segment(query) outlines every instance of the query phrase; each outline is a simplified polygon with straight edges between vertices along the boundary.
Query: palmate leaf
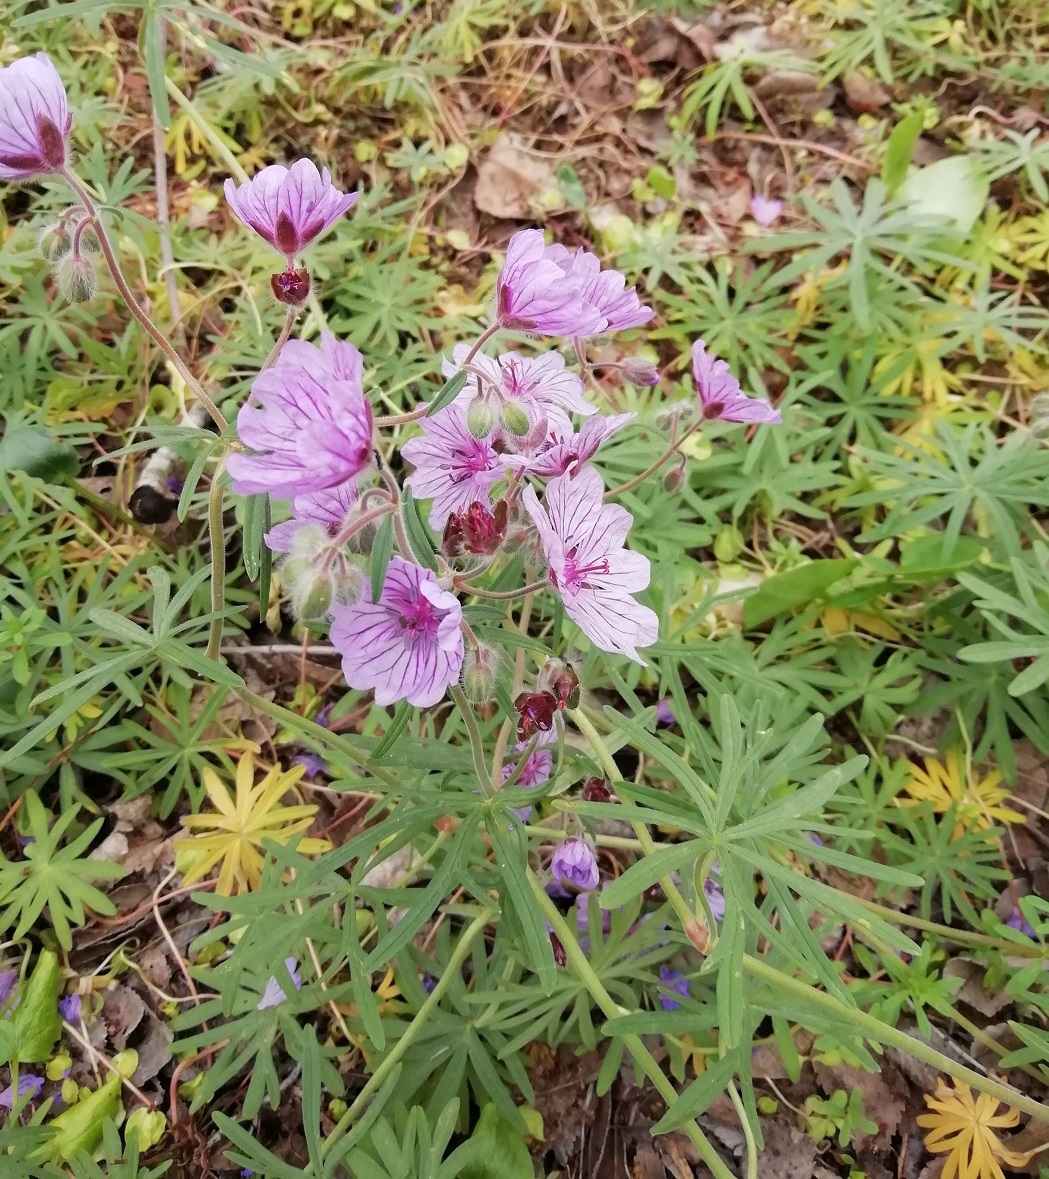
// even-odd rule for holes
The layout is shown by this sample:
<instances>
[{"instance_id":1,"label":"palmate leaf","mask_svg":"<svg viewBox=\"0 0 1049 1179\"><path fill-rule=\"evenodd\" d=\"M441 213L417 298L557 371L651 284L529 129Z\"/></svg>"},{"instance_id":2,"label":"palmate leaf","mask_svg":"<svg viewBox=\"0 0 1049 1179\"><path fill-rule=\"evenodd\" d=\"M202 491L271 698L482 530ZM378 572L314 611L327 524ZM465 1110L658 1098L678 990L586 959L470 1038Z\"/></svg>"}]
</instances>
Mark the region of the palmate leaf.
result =
<instances>
[{"instance_id":1,"label":"palmate leaf","mask_svg":"<svg viewBox=\"0 0 1049 1179\"><path fill-rule=\"evenodd\" d=\"M72 946L72 927L85 924L88 908L102 915L112 915L117 910L109 898L90 883L94 880L118 880L126 873L118 864L81 858L90 846L102 825L99 818L64 848L59 845L79 813L77 808L67 809L54 824L36 793L30 790L25 796L24 808L32 841L25 846L23 861L12 861L0 855L0 934L14 928L10 936L16 939L27 933L46 909L60 945L68 951Z\"/></svg>"}]
</instances>

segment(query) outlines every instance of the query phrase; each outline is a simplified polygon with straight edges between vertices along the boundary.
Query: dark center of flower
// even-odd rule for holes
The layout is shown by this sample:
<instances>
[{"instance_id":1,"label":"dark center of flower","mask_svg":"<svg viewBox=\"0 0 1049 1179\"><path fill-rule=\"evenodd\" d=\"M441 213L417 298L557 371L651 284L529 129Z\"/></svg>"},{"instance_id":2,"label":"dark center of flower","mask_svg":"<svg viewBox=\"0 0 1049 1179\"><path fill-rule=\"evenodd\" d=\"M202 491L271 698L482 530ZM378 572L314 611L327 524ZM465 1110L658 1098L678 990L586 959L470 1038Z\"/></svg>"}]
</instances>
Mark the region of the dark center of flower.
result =
<instances>
[{"instance_id":1,"label":"dark center of flower","mask_svg":"<svg viewBox=\"0 0 1049 1179\"><path fill-rule=\"evenodd\" d=\"M279 251L287 255L290 260L300 247L300 237L293 223L286 214L280 213L276 220L274 230L274 244Z\"/></svg>"},{"instance_id":2,"label":"dark center of flower","mask_svg":"<svg viewBox=\"0 0 1049 1179\"><path fill-rule=\"evenodd\" d=\"M607 575L609 571L609 562L604 559L584 565L577 562L577 546L573 547L565 552L564 574L562 580L564 588L570 591L575 591L582 588L590 588L588 577L595 575ZM551 576L552 582L555 577Z\"/></svg>"},{"instance_id":3,"label":"dark center of flower","mask_svg":"<svg viewBox=\"0 0 1049 1179\"><path fill-rule=\"evenodd\" d=\"M725 408L725 404L721 400L704 404L702 416L705 420L719 419Z\"/></svg>"},{"instance_id":4,"label":"dark center of flower","mask_svg":"<svg viewBox=\"0 0 1049 1179\"><path fill-rule=\"evenodd\" d=\"M433 605L427 599L420 597L400 613L399 621L406 638L416 639L422 637L428 637L437 631L439 623L437 613Z\"/></svg>"}]
</instances>

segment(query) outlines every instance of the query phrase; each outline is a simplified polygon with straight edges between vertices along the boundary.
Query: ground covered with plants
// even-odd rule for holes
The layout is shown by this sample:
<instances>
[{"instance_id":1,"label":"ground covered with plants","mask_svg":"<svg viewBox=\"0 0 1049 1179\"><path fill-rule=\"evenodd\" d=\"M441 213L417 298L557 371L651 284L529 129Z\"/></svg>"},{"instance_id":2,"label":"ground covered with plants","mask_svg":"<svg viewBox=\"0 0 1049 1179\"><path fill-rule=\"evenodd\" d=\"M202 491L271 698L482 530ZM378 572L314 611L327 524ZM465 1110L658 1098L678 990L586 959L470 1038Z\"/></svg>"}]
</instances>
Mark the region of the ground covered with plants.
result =
<instances>
[{"instance_id":1,"label":"ground covered with plants","mask_svg":"<svg viewBox=\"0 0 1049 1179\"><path fill-rule=\"evenodd\" d=\"M266 4L11 0L0 20L0 1025L0 1170L5 1177L356 1179L975 1178L1049 1174L1049 448L1049 12L1023 0L788 0L774 4L284 0Z\"/></svg>"}]
</instances>

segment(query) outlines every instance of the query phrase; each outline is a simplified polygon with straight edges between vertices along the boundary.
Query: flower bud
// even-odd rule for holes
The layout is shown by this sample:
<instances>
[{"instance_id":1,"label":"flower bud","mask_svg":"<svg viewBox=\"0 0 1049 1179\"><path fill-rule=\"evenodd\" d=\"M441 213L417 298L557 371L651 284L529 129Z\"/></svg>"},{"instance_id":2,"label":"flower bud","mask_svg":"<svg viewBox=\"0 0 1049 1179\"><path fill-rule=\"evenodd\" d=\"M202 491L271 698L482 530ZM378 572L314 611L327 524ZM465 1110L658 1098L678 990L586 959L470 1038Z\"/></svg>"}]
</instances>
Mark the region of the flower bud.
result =
<instances>
[{"instance_id":1,"label":"flower bud","mask_svg":"<svg viewBox=\"0 0 1049 1179\"><path fill-rule=\"evenodd\" d=\"M310 276L307 269L295 269L290 266L286 270L271 276L271 287L273 294L277 301L288 306L297 307L305 303L310 291Z\"/></svg>"},{"instance_id":2,"label":"flower bud","mask_svg":"<svg viewBox=\"0 0 1049 1179\"><path fill-rule=\"evenodd\" d=\"M451 560L465 552L476 555L491 555L497 552L506 538L507 522L507 503L500 499L491 511L481 501L474 501L465 509L453 512L447 521L442 540L442 550Z\"/></svg>"},{"instance_id":3,"label":"flower bud","mask_svg":"<svg viewBox=\"0 0 1049 1179\"><path fill-rule=\"evenodd\" d=\"M331 606L334 588L330 572L322 562L316 562L304 557L291 557L281 566L281 576L289 595L291 606L296 618L305 621L316 620L325 617Z\"/></svg>"},{"instance_id":4,"label":"flower bud","mask_svg":"<svg viewBox=\"0 0 1049 1179\"><path fill-rule=\"evenodd\" d=\"M520 718L517 730L517 739L523 743L540 731L549 732L554 726L554 715L557 709L557 701L551 693L543 691L532 693L520 693L512 703Z\"/></svg>"},{"instance_id":5,"label":"flower bud","mask_svg":"<svg viewBox=\"0 0 1049 1179\"><path fill-rule=\"evenodd\" d=\"M677 494L683 489L687 481L687 462L683 457L679 457L679 461L676 462L666 470L663 476L663 487L669 494Z\"/></svg>"},{"instance_id":6,"label":"flower bud","mask_svg":"<svg viewBox=\"0 0 1049 1179\"><path fill-rule=\"evenodd\" d=\"M364 574L359 565L339 553L332 562L330 568L333 602L341 606L352 606L362 599L364 591Z\"/></svg>"},{"instance_id":7,"label":"flower bud","mask_svg":"<svg viewBox=\"0 0 1049 1179\"><path fill-rule=\"evenodd\" d=\"M607 778L590 777L585 782L581 792L581 798L588 802L611 802L614 798L610 783Z\"/></svg>"},{"instance_id":8,"label":"flower bud","mask_svg":"<svg viewBox=\"0 0 1049 1179\"><path fill-rule=\"evenodd\" d=\"M494 414L486 396L479 396L472 401L467 411L467 427L471 435L479 440L488 438L492 432L495 423Z\"/></svg>"},{"instance_id":9,"label":"flower bud","mask_svg":"<svg viewBox=\"0 0 1049 1179\"><path fill-rule=\"evenodd\" d=\"M558 967L564 968L567 963L567 954L564 946L552 929L549 929L549 938L552 952L555 963Z\"/></svg>"},{"instance_id":10,"label":"flower bud","mask_svg":"<svg viewBox=\"0 0 1049 1179\"><path fill-rule=\"evenodd\" d=\"M655 366L639 357L628 357L620 363L620 371L625 381L636 387L652 387L658 384L660 379L659 373Z\"/></svg>"},{"instance_id":11,"label":"flower bud","mask_svg":"<svg viewBox=\"0 0 1049 1179\"><path fill-rule=\"evenodd\" d=\"M58 279L63 296L70 302L86 302L93 298L97 289L97 277L94 263L90 259L69 254L60 262L58 269Z\"/></svg>"},{"instance_id":12,"label":"flower bud","mask_svg":"<svg viewBox=\"0 0 1049 1179\"><path fill-rule=\"evenodd\" d=\"M291 539L290 554L295 557L315 558L322 554L329 545L329 536L323 525L317 524L306 524L296 530Z\"/></svg>"},{"instance_id":13,"label":"flower bud","mask_svg":"<svg viewBox=\"0 0 1049 1179\"><path fill-rule=\"evenodd\" d=\"M464 654L461 676L463 690L468 700L475 705L485 704L494 699L499 666L501 657L498 648L482 643L475 647L469 645Z\"/></svg>"},{"instance_id":14,"label":"flower bud","mask_svg":"<svg viewBox=\"0 0 1049 1179\"><path fill-rule=\"evenodd\" d=\"M500 408L500 418L503 428L515 438L522 438L528 434L531 426L529 418L523 407L517 402L509 400L504 400Z\"/></svg>"},{"instance_id":15,"label":"flower bud","mask_svg":"<svg viewBox=\"0 0 1049 1179\"><path fill-rule=\"evenodd\" d=\"M553 696L559 709L579 707L580 685L578 675L571 665L559 659L552 658L547 660L537 677L537 689L541 692L547 692Z\"/></svg>"},{"instance_id":16,"label":"flower bud","mask_svg":"<svg viewBox=\"0 0 1049 1179\"><path fill-rule=\"evenodd\" d=\"M57 222L44 228L40 233L38 239L38 247L42 256L49 262L57 263L68 254L72 246L72 236L63 222Z\"/></svg>"}]
</instances>

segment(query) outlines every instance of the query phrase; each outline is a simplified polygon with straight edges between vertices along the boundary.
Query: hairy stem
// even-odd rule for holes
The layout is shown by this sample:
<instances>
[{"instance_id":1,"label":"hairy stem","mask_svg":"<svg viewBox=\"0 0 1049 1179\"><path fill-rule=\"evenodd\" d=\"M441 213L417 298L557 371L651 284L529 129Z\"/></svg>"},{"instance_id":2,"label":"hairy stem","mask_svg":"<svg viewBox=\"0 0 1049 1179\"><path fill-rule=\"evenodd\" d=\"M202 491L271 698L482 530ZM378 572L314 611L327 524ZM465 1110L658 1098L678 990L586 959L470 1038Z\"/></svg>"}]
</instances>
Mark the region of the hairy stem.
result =
<instances>
[{"instance_id":1,"label":"hairy stem","mask_svg":"<svg viewBox=\"0 0 1049 1179\"><path fill-rule=\"evenodd\" d=\"M119 293L132 314L165 355L196 397L206 409L221 432L226 429L227 423L217 406L190 371L173 346L155 324L136 298L121 271L120 264L92 198L83 184L68 168L62 175L77 195L87 215L93 222L101 252Z\"/></svg>"},{"instance_id":2,"label":"hairy stem","mask_svg":"<svg viewBox=\"0 0 1049 1179\"><path fill-rule=\"evenodd\" d=\"M211 553L211 607L213 615L210 625L206 656L217 661L222 641L225 574L226 570L223 519L223 487L222 474L224 465L221 460L212 477L209 493L208 524Z\"/></svg>"},{"instance_id":3,"label":"hairy stem","mask_svg":"<svg viewBox=\"0 0 1049 1179\"><path fill-rule=\"evenodd\" d=\"M547 587L550 583L547 577L511 591L489 591L460 582L457 578L453 580L455 587L458 591L489 600L511 600L531 594Z\"/></svg>"},{"instance_id":4,"label":"hairy stem","mask_svg":"<svg viewBox=\"0 0 1049 1179\"><path fill-rule=\"evenodd\" d=\"M260 372L270 368L277 360L284 345L288 340L298 314L298 308L292 308L288 309L280 334L262 366Z\"/></svg>"},{"instance_id":5,"label":"hairy stem","mask_svg":"<svg viewBox=\"0 0 1049 1179\"><path fill-rule=\"evenodd\" d=\"M700 418L663 452L659 458L639 475L606 492L604 496L604 500L610 500L637 487L658 471L680 448L685 441L699 430L703 424L704 419Z\"/></svg>"}]
</instances>

